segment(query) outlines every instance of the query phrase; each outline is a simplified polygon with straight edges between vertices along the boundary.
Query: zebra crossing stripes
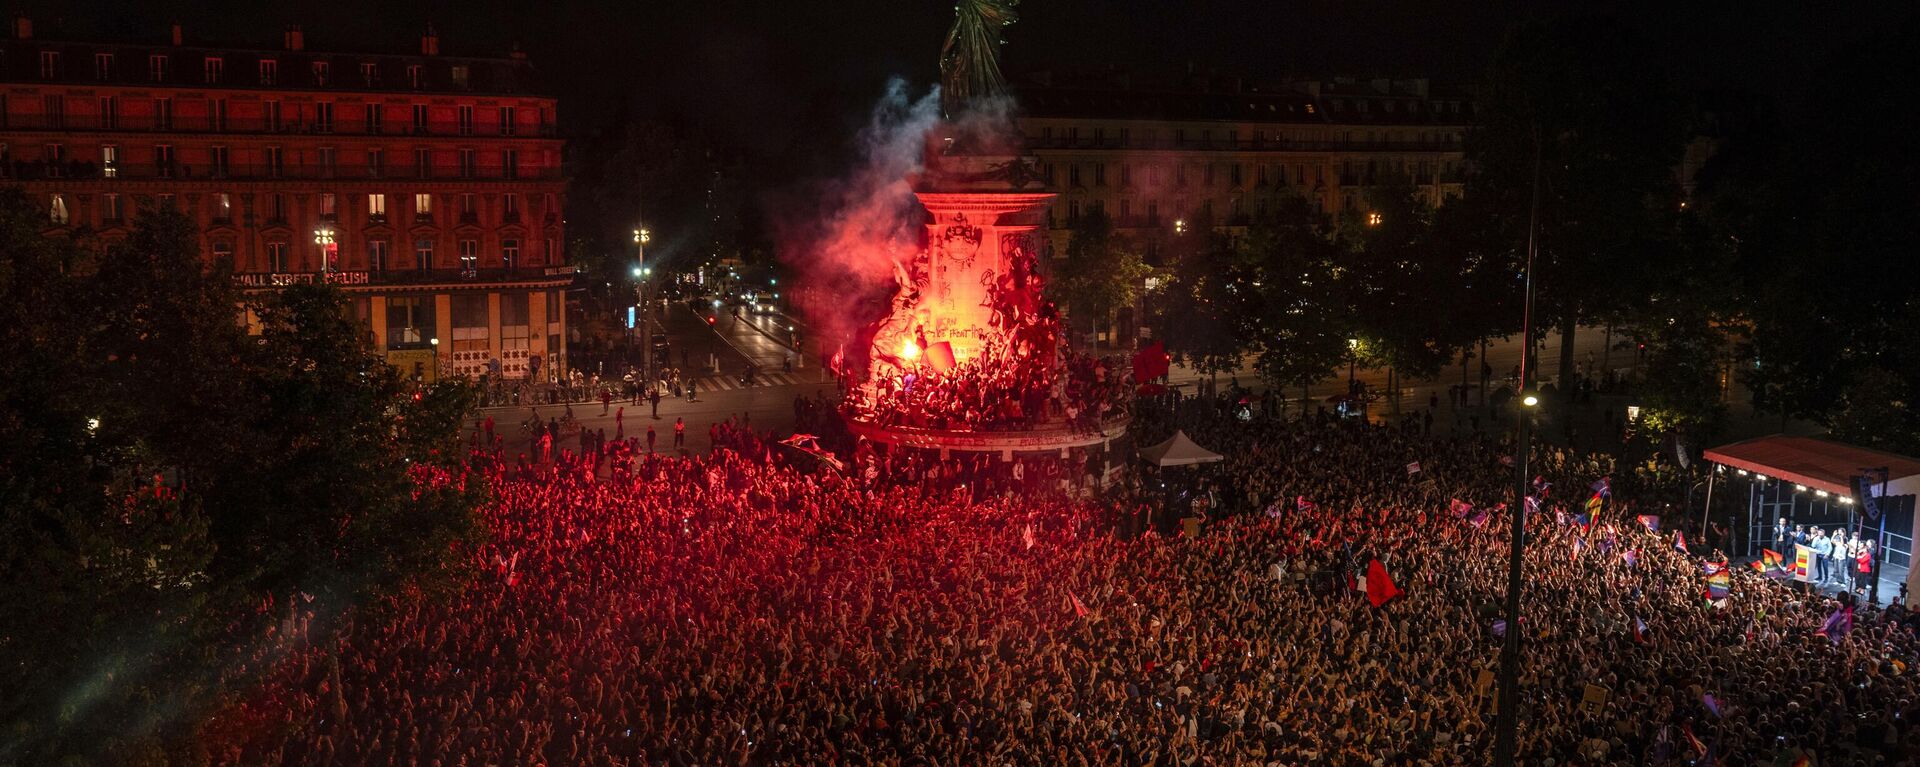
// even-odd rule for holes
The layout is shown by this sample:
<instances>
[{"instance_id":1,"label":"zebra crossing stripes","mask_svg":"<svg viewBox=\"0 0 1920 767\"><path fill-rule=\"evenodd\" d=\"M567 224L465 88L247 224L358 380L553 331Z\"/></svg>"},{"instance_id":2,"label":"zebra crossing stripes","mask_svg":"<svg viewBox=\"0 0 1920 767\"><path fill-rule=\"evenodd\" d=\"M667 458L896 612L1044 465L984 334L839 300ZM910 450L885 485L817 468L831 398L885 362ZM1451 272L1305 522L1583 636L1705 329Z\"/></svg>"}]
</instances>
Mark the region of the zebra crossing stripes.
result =
<instances>
[{"instance_id":1,"label":"zebra crossing stripes","mask_svg":"<svg viewBox=\"0 0 1920 767\"><path fill-rule=\"evenodd\" d=\"M826 383L831 379L823 381L819 371L809 370L790 373L784 372L761 373L756 375L751 385L742 385L738 375L730 374L702 377L697 380L697 391L726 391L750 388Z\"/></svg>"}]
</instances>

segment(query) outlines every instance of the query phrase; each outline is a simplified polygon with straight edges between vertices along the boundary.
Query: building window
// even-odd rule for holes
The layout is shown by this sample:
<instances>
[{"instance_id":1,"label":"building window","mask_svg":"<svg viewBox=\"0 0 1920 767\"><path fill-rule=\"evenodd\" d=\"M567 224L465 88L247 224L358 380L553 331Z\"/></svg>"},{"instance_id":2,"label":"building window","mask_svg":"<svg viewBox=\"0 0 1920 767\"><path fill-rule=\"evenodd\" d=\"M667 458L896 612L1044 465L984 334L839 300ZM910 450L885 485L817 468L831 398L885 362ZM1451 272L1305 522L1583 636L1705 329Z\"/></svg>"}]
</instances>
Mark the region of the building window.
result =
<instances>
[{"instance_id":1,"label":"building window","mask_svg":"<svg viewBox=\"0 0 1920 767\"><path fill-rule=\"evenodd\" d=\"M469 90L470 82L470 72L469 67L462 65L456 65L451 67L451 78L455 88L462 90Z\"/></svg>"},{"instance_id":2,"label":"building window","mask_svg":"<svg viewBox=\"0 0 1920 767\"><path fill-rule=\"evenodd\" d=\"M1130 129L1122 127L1118 129L1118 146L1125 147L1129 145L1130 137Z\"/></svg>"},{"instance_id":3,"label":"building window","mask_svg":"<svg viewBox=\"0 0 1920 767\"><path fill-rule=\"evenodd\" d=\"M42 98L48 127L57 128L64 128L64 96L58 95L47 95Z\"/></svg>"},{"instance_id":4,"label":"building window","mask_svg":"<svg viewBox=\"0 0 1920 767\"><path fill-rule=\"evenodd\" d=\"M515 135L515 108L510 106L500 107L499 113L500 131L500 135L505 136L511 136Z\"/></svg>"},{"instance_id":5,"label":"building window","mask_svg":"<svg viewBox=\"0 0 1920 767\"><path fill-rule=\"evenodd\" d=\"M149 56L149 76L151 81L155 83L163 83L167 81L169 69L168 55L162 54L154 54Z\"/></svg>"},{"instance_id":6,"label":"building window","mask_svg":"<svg viewBox=\"0 0 1920 767\"><path fill-rule=\"evenodd\" d=\"M380 81L378 65L371 62L361 62L360 69L364 85L368 87L374 87L378 85Z\"/></svg>"},{"instance_id":7,"label":"building window","mask_svg":"<svg viewBox=\"0 0 1920 767\"><path fill-rule=\"evenodd\" d=\"M102 197L102 220L109 225L120 223L123 219L122 201L120 195L115 193L103 193Z\"/></svg>"},{"instance_id":8,"label":"building window","mask_svg":"<svg viewBox=\"0 0 1920 767\"><path fill-rule=\"evenodd\" d=\"M502 240L501 246L502 266L507 269L513 269L519 260L519 239L507 238Z\"/></svg>"},{"instance_id":9,"label":"building window","mask_svg":"<svg viewBox=\"0 0 1920 767\"><path fill-rule=\"evenodd\" d=\"M1215 172L1216 164L1209 162L1204 165L1203 173L1204 179L1204 184L1209 187L1214 185L1216 181L1216 174Z\"/></svg>"},{"instance_id":10,"label":"building window","mask_svg":"<svg viewBox=\"0 0 1920 767\"><path fill-rule=\"evenodd\" d=\"M203 61L204 84L221 84L224 74L224 58L210 56Z\"/></svg>"},{"instance_id":11,"label":"building window","mask_svg":"<svg viewBox=\"0 0 1920 767\"><path fill-rule=\"evenodd\" d=\"M233 268L234 248L232 242L222 241L214 241L211 246L212 261L217 264L224 264L229 268Z\"/></svg>"},{"instance_id":12,"label":"building window","mask_svg":"<svg viewBox=\"0 0 1920 767\"><path fill-rule=\"evenodd\" d=\"M214 194L213 207L213 219L215 224L230 224L232 220L232 199L231 194L222 192Z\"/></svg>"},{"instance_id":13,"label":"building window","mask_svg":"<svg viewBox=\"0 0 1920 767\"><path fill-rule=\"evenodd\" d=\"M175 159L172 145L160 144L154 146L154 159L156 174L161 178L172 178L174 174Z\"/></svg>"},{"instance_id":14,"label":"building window","mask_svg":"<svg viewBox=\"0 0 1920 767\"><path fill-rule=\"evenodd\" d=\"M1229 166L1229 182L1231 186L1238 187L1242 185L1243 171L1243 166L1237 162Z\"/></svg>"},{"instance_id":15,"label":"building window","mask_svg":"<svg viewBox=\"0 0 1920 767\"><path fill-rule=\"evenodd\" d=\"M102 145L101 150L101 164L102 176L106 178L116 178L118 174L118 147L114 145Z\"/></svg>"},{"instance_id":16,"label":"building window","mask_svg":"<svg viewBox=\"0 0 1920 767\"><path fill-rule=\"evenodd\" d=\"M96 79L103 81L113 80L115 55L111 53L95 53Z\"/></svg>"},{"instance_id":17,"label":"building window","mask_svg":"<svg viewBox=\"0 0 1920 767\"><path fill-rule=\"evenodd\" d=\"M521 219L519 194L510 192L503 195L503 218L505 223L518 223Z\"/></svg>"},{"instance_id":18,"label":"building window","mask_svg":"<svg viewBox=\"0 0 1920 767\"><path fill-rule=\"evenodd\" d=\"M409 87L416 90L422 88L422 65L407 65L406 71Z\"/></svg>"},{"instance_id":19,"label":"building window","mask_svg":"<svg viewBox=\"0 0 1920 767\"><path fill-rule=\"evenodd\" d=\"M269 178L281 178L284 168L284 157L283 148L278 146L270 146L265 148L265 169Z\"/></svg>"},{"instance_id":20,"label":"building window","mask_svg":"<svg viewBox=\"0 0 1920 767\"><path fill-rule=\"evenodd\" d=\"M66 199L64 194L56 193L51 195L49 212L51 224L64 225L69 222L70 217Z\"/></svg>"},{"instance_id":21,"label":"building window","mask_svg":"<svg viewBox=\"0 0 1920 767\"><path fill-rule=\"evenodd\" d=\"M60 64L60 53L56 51L41 51L39 57L40 75L42 80L55 80L59 76Z\"/></svg>"},{"instance_id":22,"label":"building window","mask_svg":"<svg viewBox=\"0 0 1920 767\"><path fill-rule=\"evenodd\" d=\"M367 241L368 270L377 274L386 272L389 267L389 241L385 239L371 239Z\"/></svg>"},{"instance_id":23,"label":"building window","mask_svg":"<svg viewBox=\"0 0 1920 767\"><path fill-rule=\"evenodd\" d=\"M217 131L227 131L228 117L228 103L225 98L214 100L211 104L211 112L213 129Z\"/></svg>"},{"instance_id":24,"label":"building window","mask_svg":"<svg viewBox=\"0 0 1920 767\"><path fill-rule=\"evenodd\" d=\"M457 122L459 135L472 135L474 131L474 114L472 105L461 105L457 107Z\"/></svg>"},{"instance_id":25,"label":"building window","mask_svg":"<svg viewBox=\"0 0 1920 767\"><path fill-rule=\"evenodd\" d=\"M269 223L283 224L287 222L285 199L284 195L279 193L267 194L268 207L267 216Z\"/></svg>"},{"instance_id":26,"label":"building window","mask_svg":"<svg viewBox=\"0 0 1920 767\"><path fill-rule=\"evenodd\" d=\"M385 193L373 193L368 195L368 208L369 218L374 221L385 221L387 216L387 199Z\"/></svg>"},{"instance_id":27,"label":"building window","mask_svg":"<svg viewBox=\"0 0 1920 767\"><path fill-rule=\"evenodd\" d=\"M217 178L225 178L230 174L229 151L227 146L211 146L209 150L209 160L212 175Z\"/></svg>"},{"instance_id":28,"label":"building window","mask_svg":"<svg viewBox=\"0 0 1920 767\"><path fill-rule=\"evenodd\" d=\"M384 163L384 153L383 149L377 148L370 148L367 154L367 161L369 176L373 178L378 178L382 176Z\"/></svg>"},{"instance_id":29,"label":"building window","mask_svg":"<svg viewBox=\"0 0 1920 767\"><path fill-rule=\"evenodd\" d=\"M1106 186L1106 167L1104 162L1099 162L1094 164L1095 186Z\"/></svg>"},{"instance_id":30,"label":"building window","mask_svg":"<svg viewBox=\"0 0 1920 767\"><path fill-rule=\"evenodd\" d=\"M330 193L324 192L319 195L320 215L321 219L332 220L337 219L337 197L335 193Z\"/></svg>"},{"instance_id":31,"label":"building window","mask_svg":"<svg viewBox=\"0 0 1920 767\"><path fill-rule=\"evenodd\" d=\"M383 112L380 104L368 104L365 109L365 133L376 135L383 133Z\"/></svg>"},{"instance_id":32,"label":"building window","mask_svg":"<svg viewBox=\"0 0 1920 767\"><path fill-rule=\"evenodd\" d=\"M43 147L43 158L47 167L46 175L51 178L61 178L64 174L65 159L63 144L48 144Z\"/></svg>"},{"instance_id":33,"label":"building window","mask_svg":"<svg viewBox=\"0 0 1920 767\"><path fill-rule=\"evenodd\" d=\"M541 261L539 265L561 263L557 260L560 252L556 249L554 238L546 238L542 240ZM549 314L549 316L558 316L555 314Z\"/></svg>"},{"instance_id":34,"label":"building window","mask_svg":"<svg viewBox=\"0 0 1920 767\"><path fill-rule=\"evenodd\" d=\"M277 131L281 129L282 105L278 100L263 101L263 120L266 131Z\"/></svg>"},{"instance_id":35,"label":"building window","mask_svg":"<svg viewBox=\"0 0 1920 767\"><path fill-rule=\"evenodd\" d=\"M502 171L504 179L517 179L517 150L508 149L503 151L502 156Z\"/></svg>"},{"instance_id":36,"label":"building window","mask_svg":"<svg viewBox=\"0 0 1920 767\"><path fill-rule=\"evenodd\" d=\"M265 244L266 262L267 271L273 273L283 273L289 271L288 252L289 254L288 242L269 242Z\"/></svg>"},{"instance_id":37,"label":"building window","mask_svg":"<svg viewBox=\"0 0 1920 767\"><path fill-rule=\"evenodd\" d=\"M330 178L334 177L337 167L335 148L330 146L317 148L317 155L321 173L324 178Z\"/></svg>"},{"instance_id":38,"label":"building window","mask_svg":"<svg viewBox=\"0 0 1920 767\"><path fill-rule=\"evenodd\" d=\"M156 130L166 131L172 129L173 105L172 98L163 98L154 99L154 126Z\"/></svg>"},{"instance_id":39,"label":"building window","mask_svg":"<svg viewBox=\"0 0 1920 767\"><path fill-rule=\"evenodd\" d=\"M416 171L417 178L426 179L431 177L431 154L429 149L425 148L416 148L414 151Z\"/></svg>"},{"instance_id":40,"label":"building window","mask_svg":"<svg viewBox=\"0 0 1920 767\"><path fill-rule=\"evenodd\" d=\"M431 194L427 193L416 193L414 196L414 206L416 219L431 220L433 213L433 199Z\"/></svg>"},{"instance_id":41,"label":"building window","mask_svg":"<svg viewBox=\"0 0 1920 767\"><path fill-rule=\"evenodd\" d=\"M419 238L414 241L414 251L416 268L422 271L431 269L433 265L433 241L429 238Z\"/></svg>"},{"instance_id":42,"label":"building window","mask_svg":"<svg viewBox=\"0 0 1920 767\"><path fill-rule=\"evenodd\" d=\"M1120 203L1119 214L1120 218L1123 222L1131 218L1131 199L1121 198Z\"/></svg>"},{"instance_id":43,"label":"building window","mask_svg":"<svg viewBox=\"0 0 1920 767\"><path fill-rule=\"evenodd\" d=\"M1081 175L1079 163L1069 163L1068 167L1069 185L1076 187L1081 186Z\"/></svg>"},{"instance_id":44,"label":"building window","mask_svg":"<svg viewBox=\"0 0 1920 767\"><path fill-rule=\"evenodd\" d=\"M467 179L473 178L475 173L475 150L467 148L461 148L458 152L460 178Z\"/></svg>"},{"instance_id":45,"label":"building window","mask_svg":"<svg viewBox=\"0 0 1920 767\"><path fill-rule=\"evenodd\" d=\"M388 296L387 301L387 348L399 348L426 345L432 337L434 324L433 311L434 296Z\"/></svg>"},{"instance_id":46,"label":"building window","mask_svg":"<svg viewBox=\"0 0 1920 767\"><path fill-rule=\"evenodd\" d=\"M429 112L427 104L413 104L412 109L412 133L420 135L428 134L429 129L428 116Z\"/></svg>"},{"instance_id":47,"label":"building window","mask_svg":"<svg viewBox=\"0 0 1920 767\"><path fill-rule=\"evenodd\" d=\"M277 60L271 59L262 59L259 63L259 85L271 86L277 84L277 75L278 71Z\"/></svg>"},{"instance_id":48,"label":"building window","mask_svg":"<svg viewBox=\"0 0 1920 767\"><path fill-rule=\"evenodd\" d=\"M471 239L461 239L458 244L462 273L468 277L477 273L478 259L478 241Z\"/></svg>"},{"instance_id":49,"label":"building window","mask_svg":"<svg viewBox=\"0 0 1920 767\"><path fill-rule=\"evenodd\" d=\"M117 96L104 96L99 99L100 127L107 129L116 129L118 111L117 106Z\"/></svg>"},{"instance_id":50,"label":"building window","mask_svg":"<svg viewBox=\"0 0 1920 767\"><path fill-rule=\"evenodd\" d=\"M330 73L330 66L328 62L322 61L316 61L311 63L311 70L314 83L316 87L326 87L329 85Z\"/></svg>"},{"instance_id":51,"label":"building window","mask_svg":"<svg viewBox=\"0 0 1920 767\"><path fill-rule=\"evenodd\" d=\"M316 132L327 133L333 130L334 105L330 102L319 102L315 104L314 123L314 128Z\"/></svg>"},{"instance_id":52,"label":"building window","mask_svg":"<svg viewBox=\"0 0 1920 767\"><path fill-rule=\"evenodd\" d=\"M461 202L460 209L460 217L461 223L477 223L478 218L477 203L477 195L470 193L463 193L460 198Z\"/></svg>"}]
</instances>

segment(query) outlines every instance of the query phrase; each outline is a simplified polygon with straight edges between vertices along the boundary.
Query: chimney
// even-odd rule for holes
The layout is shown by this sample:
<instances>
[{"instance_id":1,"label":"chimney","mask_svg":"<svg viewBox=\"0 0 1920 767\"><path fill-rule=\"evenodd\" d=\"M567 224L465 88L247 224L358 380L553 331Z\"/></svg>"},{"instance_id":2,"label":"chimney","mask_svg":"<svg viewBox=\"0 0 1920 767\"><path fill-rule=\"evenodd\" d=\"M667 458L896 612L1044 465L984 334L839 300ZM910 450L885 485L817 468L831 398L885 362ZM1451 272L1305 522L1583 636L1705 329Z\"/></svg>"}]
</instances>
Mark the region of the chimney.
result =
<instances>
[{"instance_id":1,"label":"chimney","mask_svg":"<svg viewBox=\"0 0 1920 767\"><path fill-rule=\"evenodd\" d=\"M178 21L171 23L171 33L170 38L172 46L181 46L183 42L183 33L182 26Z\"/></svg>"},{"instance_id":2,"label":"chimney","mask_svg":"<svg viewBox=\"0 0 1920 767\"><path fill-rule=\"evenodd\" d=\"M421 38L421 54L428 56L435 56L439 54L439 39L436 30L430 22Z\"/></svg>"},{"instance_id":3,"label":"chimney","mask_svg":"<svg viewBox=\"0 0 1920 767\"><path fill-rule=\"evenodd\" d=\"M304 38L302 28L298 25L290 25L286 30L284 34L284 46L287 51L300 51L304 50Z\"/></svg>"},{"instance_id":4,"label":"chimney","mask_svg":"<svg viewBox=\"0 0 1920 767\"><path fill-rule=\"evenodd\" d=\"M24 14L17 14L13 17L14 35L17 39L26 40L31 39L33 35L33 30L32 21L30 17Z\"/></svg>"}]
</instances>

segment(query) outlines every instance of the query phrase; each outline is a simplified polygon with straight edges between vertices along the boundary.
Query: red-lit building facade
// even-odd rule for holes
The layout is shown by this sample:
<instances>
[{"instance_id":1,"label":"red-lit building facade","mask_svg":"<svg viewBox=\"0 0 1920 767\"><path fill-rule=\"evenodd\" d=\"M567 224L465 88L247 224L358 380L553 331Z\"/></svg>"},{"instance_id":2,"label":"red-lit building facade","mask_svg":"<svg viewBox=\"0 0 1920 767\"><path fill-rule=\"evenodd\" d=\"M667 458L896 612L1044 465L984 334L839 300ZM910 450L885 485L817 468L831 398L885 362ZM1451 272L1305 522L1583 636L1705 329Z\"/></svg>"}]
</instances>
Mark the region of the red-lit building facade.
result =
<instances>
[{"instance_id":1,"label":"red-lit building facade","mask_svg":"<svg viewBox=\"0 0 1920 767\"><path fill-rule=\"evenodd\" d=\"M184 46L178 25L163 45L113 44L35 39L29 19L15 17L10 38L0 42L0 185L17 185L45 206L49 234L90 232L106 243L123 236L137 210L170 205L197 221L207 258L231 261L241 284L252 291L311 281L341 285L378 348L397 369L425 378L495 372L509 379L564 373L564 290L573 277L563 251L562 141L555 137L555 100L534 92L532 65L517 53L507 59L441 56L436 34L424 34L417 56L308 51L301 29L286 30L282 51Z\"/></svg>"}]
</instances>

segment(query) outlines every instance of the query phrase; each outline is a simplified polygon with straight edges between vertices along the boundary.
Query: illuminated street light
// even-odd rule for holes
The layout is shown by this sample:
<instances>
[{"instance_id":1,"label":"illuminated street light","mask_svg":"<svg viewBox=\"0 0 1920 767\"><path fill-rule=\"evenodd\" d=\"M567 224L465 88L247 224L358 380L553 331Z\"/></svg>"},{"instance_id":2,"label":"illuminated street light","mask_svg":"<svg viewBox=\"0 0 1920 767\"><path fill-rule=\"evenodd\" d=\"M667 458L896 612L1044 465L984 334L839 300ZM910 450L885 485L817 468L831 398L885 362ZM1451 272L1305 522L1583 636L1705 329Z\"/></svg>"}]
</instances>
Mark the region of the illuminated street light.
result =
<instances>
[{"instance_id":1,"label":"illuminated street light","mask_svg":"<svg viewBox=\"0 0 1920 767\"><path fill-rule=\"evenodd\" d=\"M1382 224L1383 220L1383 215L1378 212L1369 212L1367 218L1367 226L1378 226Z\"/></svg>"},{"instance_id":2,"label":"illuminated street light","mask_svg":"<svg viewBox=\"0 0 1920 767\"><path fill-rule=\"evenodd\" d=\"M633 231L633 237L635 242L639 244L645 244L649 242L651 235L650 230L643 228L638 228Z\"/></svg>"},{"instance_id":3,"label":"illuminated street light","mask_svg":"<svg viewBox=\"0 0 1920 767\"><path fill-rule=\"evenodd\" d=\"M1527 407L1532 407L1537 406L1539 400L1537 396L1531 393L1523 396L1522 403Z\"/></svg>"},{"instance_id":4,"label":"illuminated street light","mask_svg":"<svg viewBox=\"0 0 1920 767\"><path fill-rule=\"evenodd\" d=\"M1187 225L1185 219L1176 219L1174 222L1174 230L1175 234L1183 234L1186 230Z\"/></svg>"}]
</instances>

